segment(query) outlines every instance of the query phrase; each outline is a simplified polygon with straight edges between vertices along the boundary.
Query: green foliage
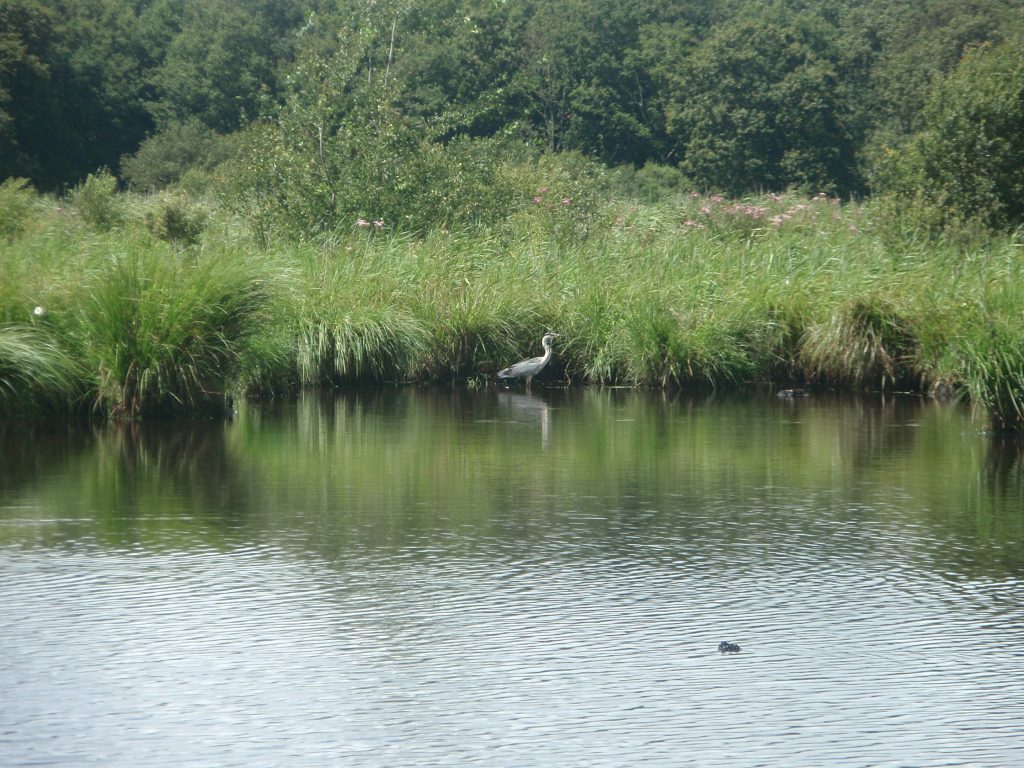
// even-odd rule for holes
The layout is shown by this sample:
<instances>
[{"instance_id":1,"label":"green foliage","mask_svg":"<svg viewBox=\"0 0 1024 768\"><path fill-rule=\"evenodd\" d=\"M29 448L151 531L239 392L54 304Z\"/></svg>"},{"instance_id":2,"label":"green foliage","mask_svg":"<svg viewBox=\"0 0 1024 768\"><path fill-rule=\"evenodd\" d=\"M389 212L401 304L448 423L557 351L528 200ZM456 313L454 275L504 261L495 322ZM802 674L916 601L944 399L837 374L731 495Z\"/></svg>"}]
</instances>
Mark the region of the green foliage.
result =
<instances>
[{"instance_id":1,"label":"green foliage","mask_svg":"<svg viewBox=\"0 0 1024 768\"><path fill-rule=\"evenodd\" d=\"M1024 308L1018 240L996 235L969 243L896 237L867 219L872 209L827 198L772 195L738 201L692 194L653 205L598 197L584 233L570 217L561 232L563 208L549 210L528 198L512 219L491 229L433 230L422 238L342 230L310 242L262 250L240 239L237 223L226 221L206 232L203 249L173 249L150 238L134 220L106 233L70 225L59 205L35 211L32 225L16 240L0 241L0 310L4 324L15 326L2 372L8 392L24 393L37 412L69 411L86 400L111 417L220 412L226 391L281 392L295 387L373 381L485 382L509 362L533 354L545 329L562 333L547 379L644 386L733 386L750 382L824 383L841 387L943 389L966 393L999 428L1020 428L1020 318ZM572 156L548 155L515 165L532 192L539 180L570 184L584 172L567 162Z\"/></svg>"},{"instance_id":2,"label":"green foliage","mask_svg":"<svg viewBox=\"0 0 1024 768\"><path fill-rule=\"evenodd\" d=\"M39 173L38 160L33 142L33 132L46 130L49 104L40 103L39 95L51 86L50 59L55 55L54 40L55 14L41 3L22 0L0 0L0 178L11 176L29 176Z\"/></svg>"},{"instance_id":3,"label":"green foliage","mask_svg":"<svg viewBox=\"0 0 1024 768\"><path fill-rule=\"evenodd\" d=\"M980 258L975 253L968 256L944 293L930 296L923 308L930 315L926 333L920 334L925 340L933 377L939 382L965 396L987 419L994 431L1024 431L1024 329L1019 320L1024 309L1024 295L1021 264L1015 252L1021 245L1009 238L993 248L989 258Z\"/></svg>"},{"instance_id":4,"label":"green foliage","mask_svg":"<svg viewBox=\"0 0 1024 768\"><path fill-rule=\"evenodd\" d=\"M678 167L648 161L641 169L634 169L630 166L623 166L613 170L610 179L615 194L636 199L644 202L653 203L676 197L692 188L692 183Z\"/></svg>"},{"instance_id":5,"label":"green foliage","mask_svg":"<svg viewBox=\"0 0 1024 768\"><path fill-rule=\"evenodd\" d=\"M10 178L0 184L0 238L15 238L22 234L31 211L35 196L26 179Z\"/></svg>"},{"instance_id":6,"label":"green foliage","mask_svg":"<svg viewBox=\"0 0 1024 768\"><path fill-rule=\"evenodd\" d=\"M279 233L301 238L360 226L377 230L418 231L490 219L503 209L508 194L495 181L498 165L496 142L466 139L442 140L443 134L455 129L458 119L426 123L408 118L400 109L400 89L386 61L383 67L363 69L390 30L370 25L348 33L339 49L328 58L309 53L292 72L288 96L272 120L253 130L244 171L239 176L236 195L239 207L247 212L263 239Z\"/></svg>"},{"instance_id":7,"label":"green foliage","mask_svg":"<svg viewBox=\"0 0 1024 768\"><path fill-rule=\"evenodd\" d=\"M2 34L9 46L0 41L0 49L13 53L9 67L2 63L5 54L0 51L0 110L6 98L11 119L6 142L0 137L0 150L11 144L14 152L0 151L0 177L11 174L28 176L38 188L52 192L81 178L90 169L115 165L120 155L139 141L151 126L144 102L147 85L143 72L146 53L140 41L136 4L119 0L3 0L0 4L0 30L8 30L7 22L13 22L10 36ZM5 83L5 67L11 75L10 84Z\"/></svg>"},{"instance_id":8,"label":"green foliage","mask_svg":"<svg viewBox=\"0 0 1024 768\"><path fill-rule=\"evenodd\" d=\"M183 0L176 32L167 44L164 55L152 72L151 80L159 97L149 106L158 125L162 128L192 120L220 133L236 130L258 114L263 91L277 92L280 65L291 58L297 30L303 22L306 4L292 0Z\"/></svg>"},{"instance_id":9,"label":"green foliage","mask_svg":"<svg viewBox=\"0 0 1024 768\"><path fill-rule=\"evenodd\" d=\"M916 341L906 319L886 300L873 297L864 297L851 302L823 321L808 328L802 340L800 353L802 361L815 378L842 385L866 386L884 389L888 386L898 385L909 386L913 380Z\"/></svg>"},{"instance_id":10,"label":"green foliage","mask_svg":"<svg viewBox=\"0 0 1024 768\"><path fill-rule=\"evenodd\" d=\"M217 165L231 158L233 154L232 142L194 120L183 123L172 123L166 129L144 140L135 153L121 158L121 175L132 188L141 191L155 191L181 181L188 171L208 171Z\"/></svg>"},{"instance_id":11,"label":"green foliage","mask_svg":"<svg viewBox=\"0 0 1024 768\"><path fill-rule=\"evenodd\" d=\"M197 243L207 223L208 213L204 208L189 201L187 197L180 195L165 194L154 198L144 216L144 221L147 228L157 239L181 245L193 245Z\"/></svg>"},{"instance_id":12,"label":"green foliage","mask_svg":"<svg viewBox=\"0 0 1024 768\"><path fill-rule=\"evenodd\" d=\"M892 145L924 128L923 109L936 83L957 66L966 51L981 44L1001 41L1021 30L1022 17L1018 3L984 2L963 2L959 0L927 0L923 2L894 3L889 0L871 0L862 4L852 4L843 30L847 41L858 37L859 48L849 58L851 66L861 61L867 73L859 97L852 106L873 135L868 144Z\"/></svg>"},{"instance_id":13,"label":"green foliage","mask_svg":"<svg viewBox=\"0 0 1024 768\"><path fill-rule=\"evenodd\" d=\"M603 213L609 185L604 167L577 153L564 152L555 154L547 154L506 164L497 183L513 192L516 213L504 225L514 230L522 228L546 240L571 242L583 240L593 228Z\"/></svg>"},{"instance_id":14,"label":"green foliage","mask_svg":"<svg viewBox=\"0 0 1024 768\"><path fill-rule=\"evenodd\" d=\"M976 404L990 420L992 428L997 431L1024 431L1024 338L1018 322L1008 322L1005 317L987 318L992 321L987 334L974 333L969 342L961 345L961 371L966 392L972 403Z\"/></svg>"},{"instance_id":15,"label":"green foliage","mask_svg":"<svg viewBox=\"0 0 1024 768\"><path fill-rule=\"evenodd\" d=\"M925 125L902 154L891 153L889 165L881 164L876 178L880 189L894 192L910 205L918 204L938 214L939 224L956 224L976 220L995 227L1016 226L1024 222L1024 94L1024 49L1018 41L993 47L985 46L969 51L956 69L937 85L924 110Z\"/></svg>"},{"instance_id":16,"label":"green foliage","mask_svg":"<svg viewBox=\"0 0 1024 768\"><path fill-rule=\"evenodd\" d=\"M425 356L428 345L428 333L400 294L402 288L370 251L344 259L304 258L302 280L291 305L292 331L296 340L296 352L293 361L301 385L314 386L330 383L369 381L374 382L409 380L415 367ZM363 247L369 251L371 245L368 241Z\"/></svg>"},{"instance_id":17,"label":"green foliage","mask_svg":"<svg viewBox=\"0 0 1024 768\"><path fill-rule=\"evenodd\" d=\"M712 321L701 307L674 308L647 300L627 310L623 322L611 339L615 355L622 359L623 381L635 385L650 385L664 387L692 384L714 386L740 382L756 373L755 361L749 356L735 327L728 323Z\"/></svg>"},{"instance_id":18,"label":"green foliage","mask_svg":"<svg viewBox=\"0 0 1024 768\"><path fill-rule=\"evenodd\" d=\"M70 197L72 204L83 221L99 231L108 231L122 222L124 215L121 199L117 195L117 179L105 170L87 176L86 180L72 191Z\"/></svg>"},{"instance_id":19,"label":"green foliage","mask_svg":"<svg viewBox=\"0 0 1024 768\"><path fill-rule=\"evenodd\" d=\"M358 304L349 304L342 309L327 306L324 311L302 317L298 334L297 366L300 382L310 387L323 383L408 381L416 364L424 358L429 338L427 332L411 314L400 309L393 310Z\"/></svg>"},{"instance_id":20,"label":"green foliage","mask_svg":"<svg viewBox=\"0 0 1024 768\"><path fill-rule=\"evenodd\" d=\"M811 192L849 189L854 183L854 149L844 116L830 42L817 25L794 21L790 24L742 19L720 26L695 49L673 82L675 98L668 111L668 130L686 150L681 165L702 187L735 194L762 189L777 190L795 187Z\"/></svg>"},{"instance_id":21,"label":"green foliage","mask_svg":"<svg viewBox=\"0 0 1024 768\"><path fill-rule=\"evenodd\" d=\"M509 136L549 152L574 151L613 166L676 165L702 189L736 194L795 188L846 195L862 193L867 166L886 147L903 148L909 136L925 128L927 95L972 46L1017 40L1024 29L1024 15L1017 0L894 2L887 0L845 0L827 5L785 0L733 0L711 3L515 0L337 0L309 3L297 0L0 0L0 177L21 176L43 191L63 191L97 167L115 167L119 159L128 184L147 192L173 183L212 188L211 169L229 150L209 134L252 134L253 121L265 118L281 132L258 162L275 181L252 195L284 202L290 213L261 227L305 233L330 231L362 217L402 229L427 229L459 221L492 219L497 200L489 157ZM486 140L469 161L453 139ZM250 211L281 208L249 200ZM359 201L349 189L368 190Z\"/></svg>"}]
</instances>

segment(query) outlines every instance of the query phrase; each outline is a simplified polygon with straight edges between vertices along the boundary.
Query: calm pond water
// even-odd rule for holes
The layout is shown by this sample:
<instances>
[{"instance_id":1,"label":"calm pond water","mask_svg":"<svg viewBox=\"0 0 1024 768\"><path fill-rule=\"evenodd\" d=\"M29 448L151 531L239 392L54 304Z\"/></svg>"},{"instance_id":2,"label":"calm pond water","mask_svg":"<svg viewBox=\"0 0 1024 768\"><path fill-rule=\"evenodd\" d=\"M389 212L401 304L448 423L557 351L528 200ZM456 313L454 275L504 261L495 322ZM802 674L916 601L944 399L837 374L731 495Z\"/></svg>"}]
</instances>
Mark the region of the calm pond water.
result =
<instances>
[{"instance_id":1,"label":"calm pond water","mask_svg":"<svg viewBox=\"0 0 1024 768\"><path fill-rule=\"evenodd\" d=\"M7 426L0 450L0 764L7 766L658 766L1024 766L1024 463L1019 452L989 440L963 410L910 398L874 399L673 396L605 390L455 393L400 390L308 396L293 402L244 407L234 423L124 425L56 435ZM723 639L743 647L737 656L717 653Z\"/></svg>"}]
</instances>

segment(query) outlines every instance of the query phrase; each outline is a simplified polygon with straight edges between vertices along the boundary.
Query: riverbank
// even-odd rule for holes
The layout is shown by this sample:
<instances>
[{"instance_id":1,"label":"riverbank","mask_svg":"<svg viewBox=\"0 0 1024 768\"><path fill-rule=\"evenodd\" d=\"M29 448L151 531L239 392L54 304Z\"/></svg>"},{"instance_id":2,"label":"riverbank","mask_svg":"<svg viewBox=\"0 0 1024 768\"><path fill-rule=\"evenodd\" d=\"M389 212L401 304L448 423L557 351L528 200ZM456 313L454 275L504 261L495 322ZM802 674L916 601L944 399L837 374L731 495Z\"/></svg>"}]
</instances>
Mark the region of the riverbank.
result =
<instances>
[{"instance_id":1,"label":"riverbank","mask_svg":"<svg viewBox=\"0 0 1024 768\"><path fill-rule=\"evenodd\" d=\"M391 381L482 384L508 363L539 352L539 338L549 328L563 334L545 378L588 384L622 384L640 387L823 386L845 389L901 389L963 397L980 406L997 430L1024 425L1024 298L1019 240L996 235L938 242L900 228L869 207L827 199L777 195L738 201L693 194L665 204L610 203L581 213L570 200L539 200L500 227L470 232L435 231L423 237L392 236L385 223L355 221L350 231L309 243L256 241L233 214L192 201L196 231L167 225L167 200L119 196L108 222L64 201L32 197L0 246L0 384L3 415L51 416L90 411L104 418L221 413L227 395L277 394L309 386Z\"/></svg>"}]
</instances>

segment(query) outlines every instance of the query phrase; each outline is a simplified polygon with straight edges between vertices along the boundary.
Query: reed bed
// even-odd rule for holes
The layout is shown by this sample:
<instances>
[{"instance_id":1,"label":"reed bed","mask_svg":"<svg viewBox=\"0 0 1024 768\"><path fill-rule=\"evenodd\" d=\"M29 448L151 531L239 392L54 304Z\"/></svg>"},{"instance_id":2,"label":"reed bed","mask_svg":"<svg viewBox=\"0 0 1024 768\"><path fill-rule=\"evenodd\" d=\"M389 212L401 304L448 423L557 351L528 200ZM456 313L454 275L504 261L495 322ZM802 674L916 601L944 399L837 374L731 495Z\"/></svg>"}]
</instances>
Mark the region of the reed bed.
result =
<instances>
[{"instance_id":1,"label":"reed bed","mask_svg":"<svg viewBox=\"0 0 1024 768\"><path fill-rule=\"evenodd\" d=\"M539 338L548 328L562 334L548 380L647 387L824 386L848 389L906 389L967 398L981 408L996 429L1017 429L1024 425L1024 323L1020 241L1012 236L940 241L886 228L867 207L820 197L771 196L740 202L695 195L659 205L610 202L588 223L586 237L564 236L517 216L515 227L403 237L357 228L314 242L259 248L228 215L216 212L195 244L167 243L145 228L145 200L129 201L120 226L100 232L58 203L38 207L0 247L0 384L6 413L39 410L29 403L84 402L108 417L218 412L229 393L277 393L300 387L375 382L485 382L510 361L539 353ZM46 327L31 314L35 306L46 306Z\"/></svg>"}]
</instances>

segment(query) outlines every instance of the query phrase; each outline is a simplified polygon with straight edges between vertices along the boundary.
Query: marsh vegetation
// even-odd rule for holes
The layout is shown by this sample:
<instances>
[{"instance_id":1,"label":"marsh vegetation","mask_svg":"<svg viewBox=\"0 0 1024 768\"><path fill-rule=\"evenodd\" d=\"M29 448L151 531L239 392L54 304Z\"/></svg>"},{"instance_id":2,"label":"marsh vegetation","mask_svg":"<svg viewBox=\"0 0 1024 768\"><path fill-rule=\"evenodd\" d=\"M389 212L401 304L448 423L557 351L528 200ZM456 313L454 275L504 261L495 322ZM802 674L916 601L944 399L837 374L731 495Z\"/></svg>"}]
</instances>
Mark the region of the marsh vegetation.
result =
<instances>
[{"instance_id":1,"label":"marsh vegetation","mask_svg":"<svg viewBox=\"0 0 1024 768\"><path fill-rule=\"evenodd\" d=\"M823 386L850 389L899 389L964 397L983 407L999 428L1019 425L1024 384L1024 300L1019 239L985 232L943 241L900 230L871 204L843 203L825 196L771 195L737 201L694 193L656 204L610 197L581 211L559 193L552 205L540 187L502 224L470 230L434 230L420 236L386 232L358 220L329 237L262 243L236 215L201 200L178 198L173 205L204 210L205 230L193 244L163 237L152 225L167 199L110 193L116 224L108 228L72 201L25 195L20 232L4 241L0 352L5 414L90 412L110 417L219 412L228 393L271 394L328 384L411 382L481 384L510 362L534 351L546 329L564 334L544 378L552 381L648 387Z\"/></svg>"},{"instance_id":2,"label":"marsh vegetation","mask_svg":"<svg viewBox=\"0 0 1024 768\"><path fill-rule=\"evenodd\" d=\"M973 5L850 0L825 13L787 2L698 4L419 2L234 3L12 0L3 5L11 52L0 68L0 300L0 411L7 415L129 417L221 412L231 394L268 395L321 385L372 382L482 383L510 362L535 353L545 330L563 334L546 376L556 381L655 387L815 386L851 389L902 389L969 399L1001 430L1024 424L1024 343L1020 232L1024 178L1024 51L1020 7L997 0ZM70 85L60 104L36 97L57 76ZM58 119L70 103L79 118Z\"/></svg>"}]
</instances>

